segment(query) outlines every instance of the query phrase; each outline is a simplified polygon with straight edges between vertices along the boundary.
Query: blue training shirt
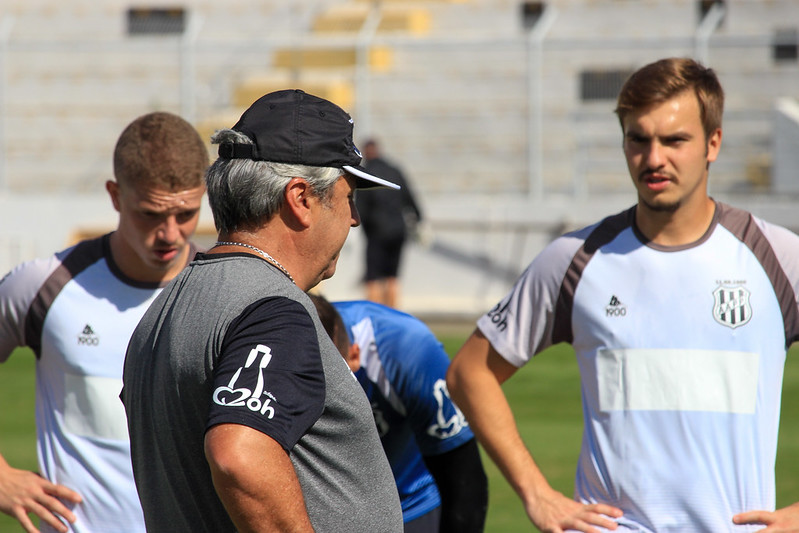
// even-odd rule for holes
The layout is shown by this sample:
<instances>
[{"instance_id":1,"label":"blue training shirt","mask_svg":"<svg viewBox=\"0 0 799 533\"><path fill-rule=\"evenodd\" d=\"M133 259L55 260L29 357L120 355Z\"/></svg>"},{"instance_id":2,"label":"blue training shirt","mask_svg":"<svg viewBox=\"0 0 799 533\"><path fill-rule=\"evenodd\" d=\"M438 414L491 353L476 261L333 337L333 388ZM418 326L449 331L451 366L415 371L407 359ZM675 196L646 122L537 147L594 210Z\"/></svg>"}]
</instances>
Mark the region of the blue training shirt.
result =
<instances>
[{"instance_id":1,"label":"blue training shirt","mask_svg":"<svg viewBox=\"0 0 799 533\"><path fill-rule=\"evenodd\" d=\"M380 437L396 481L401 501L404 522L411 521L440 506L440 497L433 478L425 466L422 457L442 454L463 445L474 437L463 415L451 400L444 380L450 361L440 342L423 322L410 315L376 303L364 301L334 302L346 325L352 342L357 343L361 351L361 368L356 374L370 401Z\"/></svg>"}]
</instances>

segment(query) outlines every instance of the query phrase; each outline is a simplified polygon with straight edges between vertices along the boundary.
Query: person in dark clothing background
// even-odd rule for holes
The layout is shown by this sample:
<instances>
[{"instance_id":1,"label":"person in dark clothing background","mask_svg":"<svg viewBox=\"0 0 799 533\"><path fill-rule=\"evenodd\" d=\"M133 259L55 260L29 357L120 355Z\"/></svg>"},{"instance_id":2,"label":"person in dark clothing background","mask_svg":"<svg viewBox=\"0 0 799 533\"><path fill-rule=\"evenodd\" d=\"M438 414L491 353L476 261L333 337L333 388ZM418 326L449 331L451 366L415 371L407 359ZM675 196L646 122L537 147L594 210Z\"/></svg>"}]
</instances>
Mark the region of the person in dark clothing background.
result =
<instances>
[{"instance_id":1,"label":"person in dark clothing background","mask_svg":"<svg viewBox=\"0 0 799 533\"><path fill-rule=\"evenodd\" d=\"M364 167L371 173L400 185L400 190L363 190L356 195L356 202L366 240L366 269L365 278L367 299L379 303L396 308L398 303L399 289L399 269L402 251L409 234L409 226L414 225L421 221L422 214L407 180L400 169L382 157L378 142L374 139L368 139L363 146Z\"/></svg>"}]
</instances>

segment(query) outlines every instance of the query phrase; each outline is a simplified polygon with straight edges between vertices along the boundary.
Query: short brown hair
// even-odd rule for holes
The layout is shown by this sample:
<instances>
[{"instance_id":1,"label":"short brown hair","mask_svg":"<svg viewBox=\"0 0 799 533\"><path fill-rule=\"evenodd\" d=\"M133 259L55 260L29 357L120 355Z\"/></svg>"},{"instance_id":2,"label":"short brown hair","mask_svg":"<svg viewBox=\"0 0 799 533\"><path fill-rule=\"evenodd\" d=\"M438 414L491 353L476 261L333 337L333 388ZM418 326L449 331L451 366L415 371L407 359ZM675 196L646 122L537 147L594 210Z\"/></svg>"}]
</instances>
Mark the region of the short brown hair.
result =
<instances>
[{"instance_id":1,"label":"short brown hair","mask_svg":"<svg viewBox=\"0 0 799 533\"><path fill-rule=\"evenodd\" d=\"M114 174L118 183L123 186L153 185L173 192L200 187L204 184L204 174L210 163L207 149L195 128L179 116L165 112L153 112L137 118L127 126L118 139L114 153Z\"/></svg>"},{"instance_id":2,"label":"short brown hair","mask_svg":"<svg viewBox=\"0 0 799 533\"><path fill-rule=\"evenodd\" d=\"M689 58L666 58L644 66L632 74L624 84L619 94L615 111L623 129L625 116L631 112L644 109L664 102L687 90L693 90L699 103L700 115L706 139L717 129L721 127L724 102L724 92L714 71Z\"/></svg>"}]
</instances>

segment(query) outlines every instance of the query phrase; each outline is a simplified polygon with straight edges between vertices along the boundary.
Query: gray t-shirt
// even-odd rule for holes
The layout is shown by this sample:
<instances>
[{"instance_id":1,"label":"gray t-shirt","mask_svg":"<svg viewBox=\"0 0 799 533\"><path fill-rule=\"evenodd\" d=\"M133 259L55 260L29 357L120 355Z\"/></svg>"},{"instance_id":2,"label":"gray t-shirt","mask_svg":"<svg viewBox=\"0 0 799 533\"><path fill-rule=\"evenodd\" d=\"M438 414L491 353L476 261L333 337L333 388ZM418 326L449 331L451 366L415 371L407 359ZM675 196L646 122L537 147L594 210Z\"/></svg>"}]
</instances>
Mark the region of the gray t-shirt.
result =
<instances>
[{"instance_id":1,"label":"gray t-shirt","mask_svg":"<svg viewBox=\"0 0 799 533\"><path fill-rule=\"evenodd\" d=\"M320 324L314 307L305 294L269 263L248 254L199 255L156 299L133 334L125 359L123 399L127 412L131 440L133 469L148 531L235 531L234 527L214 489L203 448L205 430L221 422L248 425L272 437L288 451L301 486L313 528L321 532L384 532L403 531L401 509L393 477L381 446L366 396Z\"/></svg>"}]
</instances>

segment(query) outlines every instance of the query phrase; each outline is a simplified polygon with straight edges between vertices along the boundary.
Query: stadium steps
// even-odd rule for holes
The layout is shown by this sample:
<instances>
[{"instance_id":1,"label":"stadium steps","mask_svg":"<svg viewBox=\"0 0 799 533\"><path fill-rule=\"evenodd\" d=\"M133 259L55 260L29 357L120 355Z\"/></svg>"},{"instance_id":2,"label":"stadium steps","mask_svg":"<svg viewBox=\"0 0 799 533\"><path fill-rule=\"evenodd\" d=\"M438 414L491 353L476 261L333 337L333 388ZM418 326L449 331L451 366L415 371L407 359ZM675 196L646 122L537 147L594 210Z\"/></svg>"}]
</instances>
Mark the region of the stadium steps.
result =
<instances>
[{"instance_id":1,"label":"stadium steps","mask_svg":"<svg viewBox=\"0 0 799 533\"><path fill-rule=\"evenodd\" d=\"M269 70L247 75L231 89L231 107L240 112L261 96L276 90L288 88L298 88L327 99L347 110L353 110L355 94L352 79L352 73L358 63L358 51L353 43L354 34L361 30L372 8L371 4L356 1L332 6L324 10L310 22L310 37L318 36L322 37L348 35L347 44L340 47L316 47L306 44L302 46L279 48L272 51ZM396 0L381 8L381 17L376 32L418 36L428 34L430 26L430 14L419 0L402 2ZM387 46L372 46L368 51L367 65L373 73L389 72L393 67L393 51ZM217 129L223 120L227 120L234 110L227 110L216 114L203 122L200 127L204 130ZM437 0L444 3L452 0Z\"/></svg>"},{"instance_id":2,"label":"stadium steps","mask_svg":"<svg viewBox=\"0 0 799 533\"><path fill-rule=\"evenodd\" d=\"M376 30L379 33L398 32L411 35L427 35L430 30L431 18L429 10L421 7L418 0L414 3L395 3L387 5L381 9L382 15ZM332 6L314 19L311 29L315 34L339 33L356 33L361 30L373 6L364 2L356 2Z\"/></svg>"},{"instance_id":3,"label":"stadium steps","mask_svg":"<svg viewBox=\"0 0 799 533\"><path fill-rule=\"evenodd\" d=\"M301 71L273 65L273 35L293 34L297 42L352 40L351 33L330 31L321 36L304 33L314 25L317 7L362 4L367 0L296 2L230 0L222 4L208 0L191 0L186 8L207 20L198 42L202 60L196 61L197 117L214 123L202 132L232 125L249 102L274 89L299 87L333 100L355 115L357 136L379 135L388 154L403 164L420 189L436 192L463 191L491 192L492 188L522 190L526 179L527 112L526 51L519 45L469 43L469 38L495 35L520 36L520 7L516 0L456 2L444 0L383 0L383 5L426 10L430 16L423 47L391 33L390 69L369 75L369 95L356 94L352 66ZM148 38L124 39L125 12L129 5L119 0L98 3L92 0L10 2L3 11L18 18L10 43L16 50L31 45L31 53L7 55L7 143L9 147L6 180L30 190L45 180L58 190L84 186L90 173L108 158L105 175L109 175L112 142L132 116L153 108L181 112L177 53L164 53L163 42L178 44L177 37L161 38L157 47ZM579 72L585 68L631 68L658 55L691 53L690 47L580 49L580 40L594 43L599 36L653 39L639 20L659 20L658 35L690 41L699 14L695 1L661 2L556 2L559 15L546 43L543 88L547 123L543 147L547 161L544 175L548 190L569 189L581 154L592 153L599 186L628 190L627 174L615 172L620 159L611 102L601 102L592 112L609 117L572 127L574 108L579 106ZM775 95L796 95L795 78L783 73L797 68L795 63L774 69L767 47L727 48L711 44L711 63L722 72L728 102L722 160L713 168L712 185L759 180L765 163L757 154L769 140L768 122L763 119ZM792 3L732 1L722 28L713 37L714 43L739 35L762 36L792 20ZM36 50L36 40L55 42L63 35L71 42L111 41L112 51L87 47L85 53ZM45 144L52 159L61 162L57 178L46 178L59 164L36 165L37 154L27 147ZM364 127L356 112L363 108L370 112L369 132ZM758 116L744 116L743 109L760 108ZM247 43L233 51L231 42Z\"/></svg>"},{"instance_id":4,"label":"stadium steps","mask_svg":"<svg viewBox=\"0 0 799 533\"><path fill-rule=\"evenodd\" d=\"M289 88L297 88L331 101L344 109L352 109L354 97L353 85L350 80L340 76L303 76L298 79L287 74L279 75L258 74L244 80L234 88L232 100L233 107L245 108L263 95L273 91Z\"/></svg>"},{"instance_id":5,"label":"stadium steps","mask_svg":"<svg viewBox=\"0 0 799 533\"><path fill-rule=\"evenodd\" d=\"M274 51L272 59L272 68L292 70L319 69L329 70L334 69L355 68L358 59L356 46L345 46L340 48L303 46L304 47L280 48ZM375 71L388 71L392 66L392 55L390 47L374 46L369 49L368 58L368 66Z\"/></svg>"},{"instance_id":6,"label":"stadium steps","mask_svg":"<svg viewBox=\"0 0 799 533\"><path fill-rule=\"evenodd\" d=\"M285 73L275 75L259 74L248 78L239 83L234 87L230 106L221 111L217 111L197 123L196 126L203 139L208 139L216 130L230 127L236 123L243 112L257 99L268 93L289 88L303 90L308 93L324 98L338 105L344 109L351 109L353 104L354 90L350 80L340 77L312 76L305 76L301 79L295 79L289 75ZM212 154L217 150L213 149Z\"/></svg>"},{"instance_id":7,"label":"stadium steps","mask_svg":"<svg viewBox=\"0 0 799 533\"><path fill-rule=\"evenodd\" d=\"M248 74L232 86L229 108L216 112L196 125L205 139L214 131L232 125L250 104L268 92L289 88L297 88L329 100L347 110L353 110L355 93L352 80L352 72L357 63L357 51L350 36L346 41L350 44L337 48L308 46L280 48L272 51L268 70ZM323 11L310 22L311 37L358 33L367 17L372 5L357 2L334 5ZM419 7L420 2L406 2L414 6L394 5L384 8L377 32L399 32L415 35L426 33L429 28L429 13ZM388 47L374 46L368 50L368 67L374 72L386 72L392 68L392 51Z\"/></svg>"},{"instance_id":8,"label":"stadium steps","mask_svg":"<svg viewBox=\"0 0 799 533\"><path fill-rule=\"evenodd\" d=\"M310 26L310 36L350 35L349 45L339 48L303 46L279 48L272 53L272 68L295 70L302 69L330 69L355 68L358 60L356 47L352 43L352 39L362 28L373 7L369 4L354 2L331 6L315 17ZM412 36L421 36L429 33L431 21L429 12L417 3L411 6L405 4L380 7L380 20L376 29L379 34L391 33ZM382 72L390 70L392 66L392 53L388 47L376 46L369 49L368 64L373 71Z\"/></svg>"}]
</instances>

